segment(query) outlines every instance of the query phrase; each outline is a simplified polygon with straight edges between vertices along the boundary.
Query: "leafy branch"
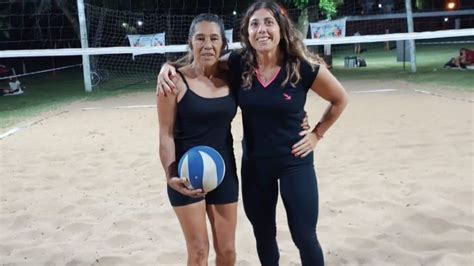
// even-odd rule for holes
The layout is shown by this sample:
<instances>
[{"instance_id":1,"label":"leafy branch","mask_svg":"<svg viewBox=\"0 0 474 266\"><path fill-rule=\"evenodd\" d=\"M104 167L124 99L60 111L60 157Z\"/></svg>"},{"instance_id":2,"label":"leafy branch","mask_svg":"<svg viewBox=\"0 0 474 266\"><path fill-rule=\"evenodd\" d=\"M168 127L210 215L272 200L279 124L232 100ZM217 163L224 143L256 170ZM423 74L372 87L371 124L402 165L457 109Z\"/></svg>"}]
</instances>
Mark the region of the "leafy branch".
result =
<instances>
[{"instance_id":1,"label":"leafy branch","mask_svg":"<svg viewBox=\"0 0 474 266\"><path fill-rule=\"evenodd\" d=\"M322 13L325 15L327 19L331 19L334 18L337 12L337 8L341 3L342 5L343 0L320 0L319 7Z\"/></svg>"}]
</instances>

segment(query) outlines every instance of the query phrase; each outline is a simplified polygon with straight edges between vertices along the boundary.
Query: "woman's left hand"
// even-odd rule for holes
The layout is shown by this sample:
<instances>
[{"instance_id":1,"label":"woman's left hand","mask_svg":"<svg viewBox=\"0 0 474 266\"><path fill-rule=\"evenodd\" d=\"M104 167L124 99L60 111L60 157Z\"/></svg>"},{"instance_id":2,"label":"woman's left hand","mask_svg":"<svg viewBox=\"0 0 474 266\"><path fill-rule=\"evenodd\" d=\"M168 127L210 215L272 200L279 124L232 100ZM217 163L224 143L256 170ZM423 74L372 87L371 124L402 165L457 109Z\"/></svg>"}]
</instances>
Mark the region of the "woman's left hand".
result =
<instances>
[{"instance_id":1,"label":"woman's left hand","mask_svg":"<svg viewBox=\"0 0 474 266\"><path fill-rule=\"evenodd\" d=\"M300 132L300 136L304 136L302 139L292 146L292 154L296 157L300 157L302 158L306 156L312 152L316 146L317 142L319 141L315 133L308 131L310 130L305 130Z\"/></svg>"}]
</instances>

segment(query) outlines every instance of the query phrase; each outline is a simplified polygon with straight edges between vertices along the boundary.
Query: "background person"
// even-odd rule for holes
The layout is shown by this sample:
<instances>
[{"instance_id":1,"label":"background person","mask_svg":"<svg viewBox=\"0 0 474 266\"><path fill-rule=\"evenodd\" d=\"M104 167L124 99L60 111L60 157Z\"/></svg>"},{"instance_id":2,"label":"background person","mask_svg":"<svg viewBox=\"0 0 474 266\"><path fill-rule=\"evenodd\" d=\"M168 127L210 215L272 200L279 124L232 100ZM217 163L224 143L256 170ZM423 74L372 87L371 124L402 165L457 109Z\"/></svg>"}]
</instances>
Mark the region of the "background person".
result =
<instances>
[{"instance_id":1,"label":"background person","mask_svg":"<svg viewBox=\"0 0 474 266\"><path fill-rule=\"evenodd\" d=\"M453 58L444 65L445 68L459 68L464 69L468 67L474 66L474 50L472 50L465 48L461 48L459 51L459 56Z\"/></svg>"}]
</instances>

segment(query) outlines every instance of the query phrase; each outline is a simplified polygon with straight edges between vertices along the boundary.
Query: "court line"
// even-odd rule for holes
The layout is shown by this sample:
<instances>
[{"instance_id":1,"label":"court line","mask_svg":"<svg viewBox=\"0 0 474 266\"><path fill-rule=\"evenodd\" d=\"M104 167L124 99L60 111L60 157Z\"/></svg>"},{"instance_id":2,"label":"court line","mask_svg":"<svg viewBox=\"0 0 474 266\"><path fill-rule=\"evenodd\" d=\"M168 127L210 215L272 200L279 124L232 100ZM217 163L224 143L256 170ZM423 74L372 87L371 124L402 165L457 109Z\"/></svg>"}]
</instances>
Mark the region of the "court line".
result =
<instances>
[{"instance_id":1,"label":"court line","mask_svg":"<svg viewBox=\"0 0 474 266\"><path fill-rule=\"evenodd\" d=\"M1 140L18 132L23 129L29 128L30 127L34 125L50 118L58 116L68 112L70 111L63 111L58 113L57 113L40 119L32 122L19 125L11 129L10 129L4 133L0 134L0 140Z\"/></svg>"},{"instance_id":2,"label":"court line","mask_svg":"<svg viewBox=\"0 0 474 266\"><path fill-rule=\"evenodd\" d=\"M12 135L21 129L19 127L15 127L0 135L0 140L8 136Z\"/></svg>"},{"instance_id":3,"label":"court line","mask_svg":"<svg viewBox=\"0 0 474 266\"><path fill-rule=\"evenodd\" d=\"M390 92L397 91L397 89L380 89L376 90L367 90L355 91L351 91L351 93L373 93L386 92Z\"/></svg>"},{"instance_id":4,"label":"court line","mask_svg":"<svg viewBox=\"0 0 474 266\"><path fill-rule=\"evenodd\" d=\"M414 89L415 92L429 95L434 96L450 99L455 100L464 101L472 103L474 103L474 100L470 99L459 98L455 97L448 97L441 94L429 91L423 90Z\"/></svg>"},{"instance_id":5,"label":"court line","mask_svg":"<svg viewBox=\"0 0 474 266\"><path fill-rule=\"evenodd\" d=\"M110 108L104 107L90 107L82 108L79 110L84 111L103 110L110 109L131 109L148 108L156 108L156 105L132 105L130 106L122 106L108 107Z\"/></svg>"},{"instance_id":6,"label":"court line","mask_svg":"<svg viewBox=\"0 0 474 266\"><path fill-rule=\"evenodd\" d=\"M40 122L55 116L61 115L62 114L67 112L69 111L64 111L57 114L52 115L33 122L15 126L15 127L10 129L5 132L0 134L0 140L1 140L16 133L21 130L24 129L28 128ZM107 109L129 109L150 108L156 108L156 105L132 105L128 106L117 106L109 108L105 107L88 107L79 109L79 110L84 111L104 110Z\"/></svg>"},{"instance_id":7,"label":"court line","mask_svg":"<svg viewBox=\"0 0 474 266\"><path fill-rule=\"evenodd\" d=\"M58 116L69 111L64 111L57 114L40 119L40 120L18 126L10 129L0 135L0 140L12 135L23 129L28 128L40 122L55 116ZM131 105L129 106L116 106L111 108L101 107L88 107L79 109L82 111L89 111L111 109L128 109L151 108L156 108L156 105ZM474 100L469 99L465 99L453 97L447 97L440 94L428 91L422 90L414 89L415 92L430 95L439 97L448 98L455 100L465 101L473 103ZM351 91L351 93L373 93L390 92L399 91L396 89L380 89L378 90L369 90L355 91Z\"/></svg>"}]
</instances>

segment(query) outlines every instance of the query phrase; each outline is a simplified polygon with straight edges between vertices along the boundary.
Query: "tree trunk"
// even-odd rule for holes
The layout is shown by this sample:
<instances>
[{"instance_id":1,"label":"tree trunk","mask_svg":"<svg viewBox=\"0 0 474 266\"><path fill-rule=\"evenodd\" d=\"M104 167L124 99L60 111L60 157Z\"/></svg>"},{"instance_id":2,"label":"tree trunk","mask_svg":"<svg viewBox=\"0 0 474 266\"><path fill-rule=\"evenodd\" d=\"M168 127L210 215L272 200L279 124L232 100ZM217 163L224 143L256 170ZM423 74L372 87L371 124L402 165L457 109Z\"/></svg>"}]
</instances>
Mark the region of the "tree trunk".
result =
<instances>
[{"instance_id":1,"label":"tree trunk","mask_svg":"<svg viewBox=\"0 0 474 266\"><path fill-rule=\"evenodd\" d=\"M64 14L71 24L75 33L76 37L78 37L80 40L80 32L79 30L77 16L74 16L68 8L68 5L62 1L60 0L56 0L56 4L60 7Z\"/></svg>"},{"instance_id":2,"label":"tree trunk","mask_svg":"<svg viewBox=\"0 0 474 266\"><path fill-rule=\"evenodd\" d=\"M44 6L46 4L50 4L50 2L48 1L41 1L39 6L38 7L35 11L35 21L34 36L36 40L43 40L43 37L40 22L40 16L43 12ZM49 3L44 3L47 2Z\"/></svg>"},{"instance_id":3,"label":"tree trunk","mask_svg":"<svg viewBox=\"0 0 474 266\"><path fill-rule=\"evenodd\" d=\"M302 8L297 24L297 28L301 33L302 34L304 39L306 39L308 32L309 26L308 13L308 9L307 7L303 9Z\"/></svg>"}]
</instances>

